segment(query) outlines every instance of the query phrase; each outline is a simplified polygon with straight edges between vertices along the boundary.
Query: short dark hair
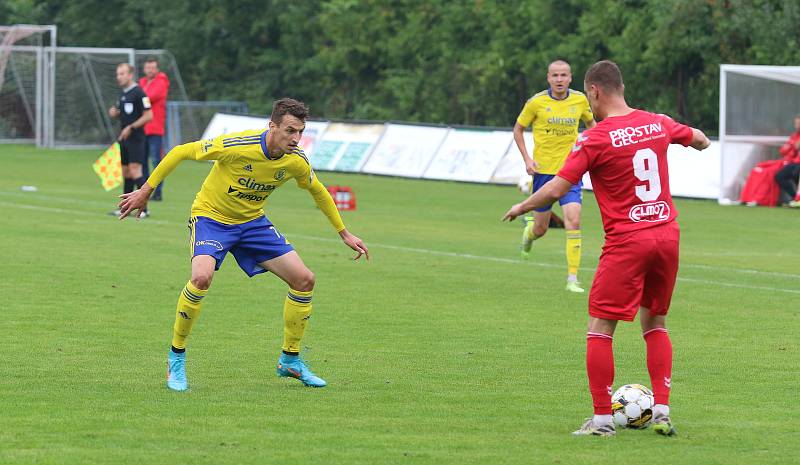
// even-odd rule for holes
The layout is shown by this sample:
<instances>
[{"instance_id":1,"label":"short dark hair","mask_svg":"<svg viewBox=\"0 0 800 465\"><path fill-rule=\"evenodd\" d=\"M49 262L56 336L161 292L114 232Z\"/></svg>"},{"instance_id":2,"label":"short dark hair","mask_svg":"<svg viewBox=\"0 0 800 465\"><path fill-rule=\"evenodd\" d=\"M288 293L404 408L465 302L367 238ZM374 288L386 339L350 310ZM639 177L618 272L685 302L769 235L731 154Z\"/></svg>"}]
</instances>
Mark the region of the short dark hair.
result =
<instances>
[{"instance_id":1,"label":"short dark hair","mask_svg":"<svg viewBox=\"0 0 800 465\"><path fill-rule=\"evenodd\" d=\"M126 67L129 73L134 74L135 74L135 67L129 63L128 63L122 62L124 63L119 63L117 66L117 68L124 67Z\"/></svg>"},{"instance_id":2,"label":"short dark hair","mask_svg":"<svg viewBox=\"0 0 800 465\"><path fill-rule=\"evenodd\" d=\"M157 58L153 57L149 57L145 59L144 63L155 63L157 67L161 66Z\"/></svg>"},{"instance_id":3,"label":"short dark hair","mask_svg":"<svg viewBox=\"0 0 800 465\"><path fill-rule=\"evenodd\" d=\"M608 60L604 60L596 63L587 70L584 80L586 86L595 85L610 93L622 93L624 88L622 76L621 72L616 63Z\"/></svg>"},{"instance_id":4,"label":"short dark hair","mask_svg":"<svg viewBox=\"0 0 800 465\"><path fill-rule=\"evenodd\" d=\"M284 115L289 114L303 121L305 121L308 116L309 110L307 106L302 102L291 98L286 97L275 101L273 105L271 116L271 120L276 124L280 124Z\"/></svg>"}]
</instances>

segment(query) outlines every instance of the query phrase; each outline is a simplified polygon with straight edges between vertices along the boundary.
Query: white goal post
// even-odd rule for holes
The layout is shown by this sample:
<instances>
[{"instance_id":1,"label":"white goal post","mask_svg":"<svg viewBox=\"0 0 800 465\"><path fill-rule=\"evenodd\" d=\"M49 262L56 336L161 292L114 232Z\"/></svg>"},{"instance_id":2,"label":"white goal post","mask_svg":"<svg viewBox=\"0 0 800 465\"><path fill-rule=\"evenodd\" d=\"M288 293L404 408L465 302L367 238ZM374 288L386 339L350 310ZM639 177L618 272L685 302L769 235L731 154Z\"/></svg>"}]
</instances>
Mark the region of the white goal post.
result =
<instances>
[{"instance_id":1,"label":"white goal post","mask_svg":"<svg viewBox=\"0 0 800 465\"><path fill-rule=\"evenodd\" d=\"M35 142L39 147L52 145L53 129L52 125L55 75L55 55L57 28L53 25L34 25L18 24L8 26L0 25L0 142Z\"/></svg>"},{"instance_id":2,"label":"white goal post","mask_svg":"<svg viewBox=\"0 0 800 465\"><path fill-rule=\"evenodd\" d=\"M793 125L794 118L800 113L800 66L774 66L722 64L720 68L719 132L720 152L720 203L737 203L743 186L749 172L759 161L778 158L777 147L784 143L794 130Z\"/></svg>"}]
</instances>

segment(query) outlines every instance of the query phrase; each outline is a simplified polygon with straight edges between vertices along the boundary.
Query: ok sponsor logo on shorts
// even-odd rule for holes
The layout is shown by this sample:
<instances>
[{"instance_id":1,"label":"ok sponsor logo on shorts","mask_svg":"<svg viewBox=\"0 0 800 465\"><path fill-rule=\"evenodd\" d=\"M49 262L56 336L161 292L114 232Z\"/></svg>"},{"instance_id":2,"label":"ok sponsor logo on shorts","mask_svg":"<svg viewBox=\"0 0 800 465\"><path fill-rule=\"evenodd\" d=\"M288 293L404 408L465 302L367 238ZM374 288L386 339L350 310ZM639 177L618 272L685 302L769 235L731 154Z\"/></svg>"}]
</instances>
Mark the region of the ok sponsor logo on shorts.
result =
<instances>
[{"instance_id":1,"label":"ok sponsor logo on shorts","mask_svg":"<svg viewBox=\"0 0 800 465\"><path fill-rule=\"evenodd\" d=\"M215 248L218 250L223 250L223 247L220 242L219 242L215 240L199 240L195 242L195 246L210 246Z\"/></svg>"},{"instance_id":2,"label":"ok sponsor logo on shorts","mask_svg":"<svg viewBox=\"0 0 800 465\"><path fill-rule=\"evenodd\" d=\"M670 216L670 207L665 201L658 201L656 202L650 202L636 205L630 209L629 214L630 219L635 222L658 222L667 220Z\"/></svg>"}]
</instances>

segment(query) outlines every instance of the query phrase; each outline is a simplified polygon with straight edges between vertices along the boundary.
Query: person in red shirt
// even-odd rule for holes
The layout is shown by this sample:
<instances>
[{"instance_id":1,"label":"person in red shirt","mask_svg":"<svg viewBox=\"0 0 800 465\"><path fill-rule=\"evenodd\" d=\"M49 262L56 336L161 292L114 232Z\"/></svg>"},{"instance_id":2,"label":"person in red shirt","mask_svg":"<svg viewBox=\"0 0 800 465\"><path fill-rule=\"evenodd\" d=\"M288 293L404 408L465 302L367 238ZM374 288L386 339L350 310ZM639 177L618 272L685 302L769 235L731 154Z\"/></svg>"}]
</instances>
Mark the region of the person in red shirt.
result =
<instances>
[{"instance_id":1,"label":"person in red shirt","mask_svg":"<svg viewBox=\"0 0 800 465\"><path fill-rule=\"evenodd\" d=\"M166 104L169 90L170 82L165 73L159 71L159 62L154 58L148 58L145 62L143 67L144 77L140 78L139 85L145 92L149 98L152 107L153 119L145 125L144 130L147 142L148 158L152 161L153 170L161 160L163 140L165 132ZM150 200L161 201L163 183L157 187ZM148 163L145 161L145 179L149 174Z\"/></svg>"},{"instance_id":2,"label":"person in red shirt","mask_svg":"<svg viewBox=\"0 0 800 465\"><path fill-rule=\"evenodd\" d=\"M796 206L800 206L800 204L793 202L797 195L798 179L800 176L800 114L794 118L795 133L792 134L785 144L782 145L779 150L785 165L777 172L774 178L780 188L780 203L784 205Z\"/></svg>"},{"instance_id":3,"label":"person in red shirt","mask_svg":"<svg viewBox=\"0 0 800 465\"><path fill-rule=\"evenodd\" d=\"M621 72L612 61L600 61L592 66L585 75L584 89L598 124L578 137L576 144L559 173L541 189L522 202L515 205L504 215L503 220L511 220L531 210L551 203L562 195L588 171L602 218L606 239L589 297L589 318L586 362L594 413L574 434L608 436L616 434L612 419L611 394L614 376L613 335L618 321L632 321L638 312L647 349L647 365L654 393L653 422L655 431L666 436L675 434L669 415L669 396L671 385L672 349L666 326L666 319L678 270L679 230L676 220L677 212L671 198L667 162L667 148L671 142L703 150L711 143L701 131L675 122L667 116L631 108L626 104Z\"/></svg>"}]
</instances>

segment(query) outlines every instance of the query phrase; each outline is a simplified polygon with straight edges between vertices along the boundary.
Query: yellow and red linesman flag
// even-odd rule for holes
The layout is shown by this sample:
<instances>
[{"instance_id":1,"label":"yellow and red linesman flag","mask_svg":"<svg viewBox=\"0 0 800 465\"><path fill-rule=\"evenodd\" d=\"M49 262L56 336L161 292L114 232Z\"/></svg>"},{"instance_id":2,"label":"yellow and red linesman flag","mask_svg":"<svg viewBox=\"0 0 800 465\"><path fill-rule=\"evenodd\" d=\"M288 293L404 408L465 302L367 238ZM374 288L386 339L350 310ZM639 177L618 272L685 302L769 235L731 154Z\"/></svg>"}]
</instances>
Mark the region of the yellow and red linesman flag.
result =
<instances>
[{"instance_id":1,"label":"yellow and red linesman flag","mask_svg":"<svg viewBox=\"0 0 800 465\"><path fill-rule=\"evenodd\" d=\"M120 148L119 143L115 142L92 164L93 169L100 179L103 187L107 192L121 185L122 183Z\"/></svg>"}]
</instances>

